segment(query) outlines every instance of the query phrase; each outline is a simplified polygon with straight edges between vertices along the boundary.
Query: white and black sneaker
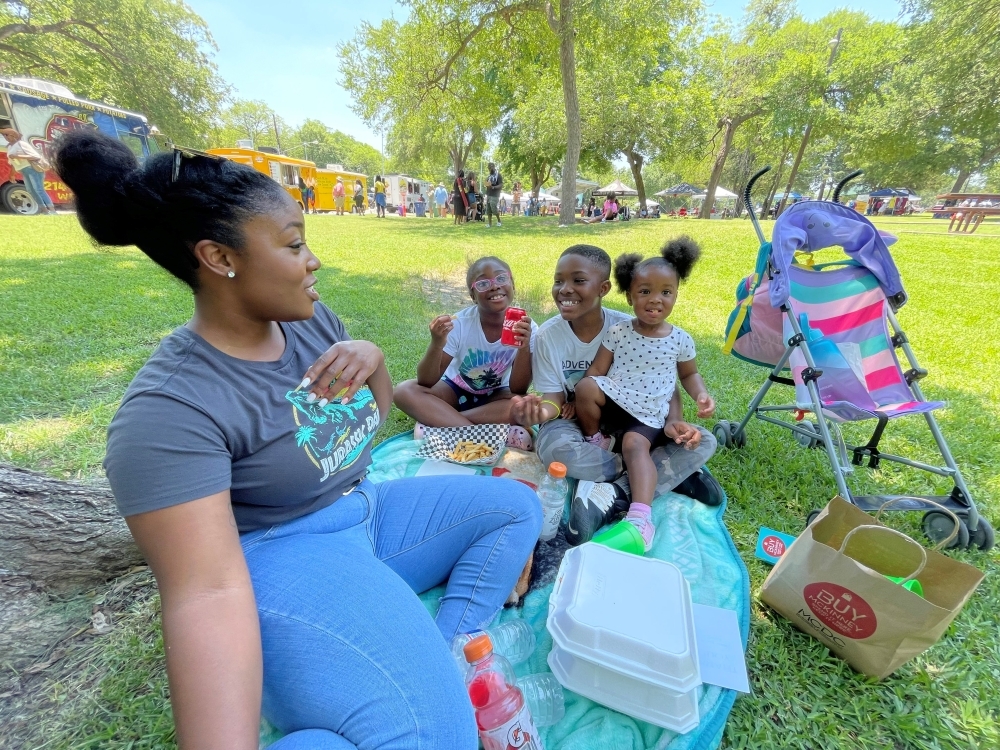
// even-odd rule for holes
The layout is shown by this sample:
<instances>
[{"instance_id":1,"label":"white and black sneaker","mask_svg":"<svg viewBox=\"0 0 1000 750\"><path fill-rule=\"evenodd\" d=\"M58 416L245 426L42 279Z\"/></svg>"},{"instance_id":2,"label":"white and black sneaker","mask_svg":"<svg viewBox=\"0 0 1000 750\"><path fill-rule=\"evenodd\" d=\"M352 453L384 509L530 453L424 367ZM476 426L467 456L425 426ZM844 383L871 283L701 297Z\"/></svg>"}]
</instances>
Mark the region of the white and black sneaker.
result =
<instances>
[{"instance_id":1,"label":"white and black sneaker","mask_svg":"<svg viewBox=\"0 0 1000 750\"><path fill-rule=\"evenodd\" d=\"M672 491L690 497L710 507L715 507L721 504L725 498L724 490L714 476L703 470L698 470L675 487Z\"/></svg>"},{"instance_id":2,"label":"white and black sneaker","mask_svg":"<svg viewBox=\"0 0 1000 750\"><path fill-rule=\"evenodd\" d=\"M626 478L623 486L621 478L614 483L597 483L590 481L579 481L571 503L571 507L566 529L566 540L572 546L576 546L590 540L601 527L611 522L617 516L628 511L630 500L627 491L628 483Z\"/></svg>"}]
</instances>

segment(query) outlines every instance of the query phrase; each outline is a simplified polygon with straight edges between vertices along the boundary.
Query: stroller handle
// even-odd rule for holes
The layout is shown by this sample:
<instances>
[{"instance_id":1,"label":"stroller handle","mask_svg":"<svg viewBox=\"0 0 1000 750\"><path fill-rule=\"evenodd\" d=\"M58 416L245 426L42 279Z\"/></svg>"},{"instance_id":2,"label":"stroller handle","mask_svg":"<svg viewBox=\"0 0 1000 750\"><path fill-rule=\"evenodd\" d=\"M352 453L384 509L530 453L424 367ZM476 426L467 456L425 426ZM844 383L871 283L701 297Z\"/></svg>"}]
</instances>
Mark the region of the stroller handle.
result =
<instances>
[{"instance_id":1,"label":"stroller handle","mask_svg":"<svg viewBox=\"0 0 1000 750\"><path fill-rule=\"evenodd\" d=\"M743 200L755 230L759 239L760 244L764 243L765 239L754 210L751 198L751 192L756 181L773 168L769 165L766 165L749 179L745 188L743 196Z\"/></svg>"},{"instance_id":2,"label":"stroller handle","mask_svg":"<svg viewBox=\"0 0 1000 750\"><path fill-rule=\"evenodd\" d=\"M859 176L865 173L863 170L856 170L850 173L839 182L834 190L832 197L832 202L839 203L840 193L847 183Z\"/></svg>"}]
</instances>

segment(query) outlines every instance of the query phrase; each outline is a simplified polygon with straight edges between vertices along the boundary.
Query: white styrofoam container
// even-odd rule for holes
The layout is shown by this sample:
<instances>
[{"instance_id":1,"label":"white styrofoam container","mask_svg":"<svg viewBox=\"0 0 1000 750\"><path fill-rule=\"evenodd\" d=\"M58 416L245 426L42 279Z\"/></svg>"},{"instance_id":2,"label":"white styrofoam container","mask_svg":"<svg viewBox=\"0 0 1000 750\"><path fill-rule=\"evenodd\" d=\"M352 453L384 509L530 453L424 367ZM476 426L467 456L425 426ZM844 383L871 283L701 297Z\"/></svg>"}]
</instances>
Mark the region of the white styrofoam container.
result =
<instances>
[{"instance_id":1,"label":"white styrofoam container","mask_svg":"<svg viewBox=\"0 0 1000 750\"><path fill-rule=\"evenodd\" d=\"M557 680L567 689L603 705L630 716L679 733L685 733L697 727L700 721L698 705L699 689L695 688L686 693L680 693L649 683L643 682L575 656L556 645L548 654L548 664Z\"/></svg>"},{"instance_id":2,"label":"white styrofoam container","mask_svg":"<svg viewBox=\"0 0 1000 750\"><path fill-rule=\"evenodd\" d=\"M550 599L547 627L557 645L564 651L601 667L676 693L687 693L701 684L689 585L677 567L665 561L630 554L591 542L566 551Z\"/></svg>"}]
</instances>

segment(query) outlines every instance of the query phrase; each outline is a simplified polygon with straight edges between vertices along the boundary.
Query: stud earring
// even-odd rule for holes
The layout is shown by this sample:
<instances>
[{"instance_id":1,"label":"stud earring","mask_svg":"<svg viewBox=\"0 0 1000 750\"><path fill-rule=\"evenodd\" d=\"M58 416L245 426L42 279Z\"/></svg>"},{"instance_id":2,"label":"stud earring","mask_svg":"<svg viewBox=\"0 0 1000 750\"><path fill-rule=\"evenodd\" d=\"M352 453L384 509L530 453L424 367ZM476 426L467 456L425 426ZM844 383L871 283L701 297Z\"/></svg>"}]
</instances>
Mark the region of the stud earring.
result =
<instances>
[{"instance_id":1,"label":"stud earring","mask_svg":"<svg viewBox=\"0 0 1000 750\"><path fill-rule=\"evenodd\" d=\"M228 278L234 278L235 276L236 275L234 271L230 270L227 274Z\"/></svg>"}]
</instances>

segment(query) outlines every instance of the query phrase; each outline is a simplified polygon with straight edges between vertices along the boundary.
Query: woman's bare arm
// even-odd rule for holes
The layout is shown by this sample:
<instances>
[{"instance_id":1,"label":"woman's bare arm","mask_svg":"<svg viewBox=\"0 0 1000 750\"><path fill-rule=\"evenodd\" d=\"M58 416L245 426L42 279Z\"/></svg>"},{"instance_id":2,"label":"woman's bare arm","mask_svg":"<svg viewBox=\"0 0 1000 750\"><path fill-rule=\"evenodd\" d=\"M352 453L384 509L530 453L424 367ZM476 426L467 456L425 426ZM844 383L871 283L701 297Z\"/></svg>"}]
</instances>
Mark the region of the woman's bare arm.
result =
<instances>
[{"instance_id":1,"label":"woman's bare arm","mask_svg":"<svg viewBox=\"0 0 1000 750\"><path fill-rule=\"evenodd\" d=\"M162 604L162 618L167 667L178 745L181 750L257 750L258 744L262 682L261 641L253 589L241 546L227 491L193 501L128 517L127 524L156 577Z\"/></svg>"}]
</instances>

